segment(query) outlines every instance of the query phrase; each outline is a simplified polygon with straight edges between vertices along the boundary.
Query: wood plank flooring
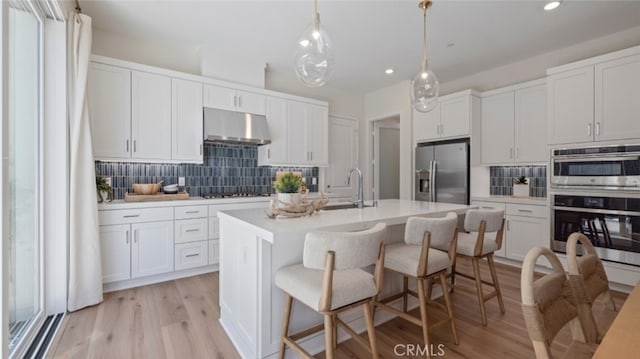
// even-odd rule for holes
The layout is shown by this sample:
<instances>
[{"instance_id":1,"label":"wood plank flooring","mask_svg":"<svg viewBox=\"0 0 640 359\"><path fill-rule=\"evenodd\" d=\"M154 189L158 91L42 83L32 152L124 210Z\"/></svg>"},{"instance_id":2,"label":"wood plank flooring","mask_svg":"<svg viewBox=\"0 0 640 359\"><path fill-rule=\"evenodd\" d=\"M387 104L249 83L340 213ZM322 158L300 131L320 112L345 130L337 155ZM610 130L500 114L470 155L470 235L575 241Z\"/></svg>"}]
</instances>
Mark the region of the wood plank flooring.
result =
<instances>
[{"instance_id":1,"label":"wood plank flooring","mask_svg":"<svg viewBox=\"0 0 640 359\"><path fill-rule=\"evenodd\" d=\"M49 353L50 358L240 358L219 323L218 286L218 273L211 273L198 276L106 294L104 303L67 315ZM454 344L448 327L444 326L433 330L430 335L433 345L444 344L443 353L445 358L535 358L529 339L520 307L520 269L496 263L506 311L502 316L495 299L487 303L488 327L482 327L473 281L458 277L452 300L460 344ZM394 358L399 356L394 353L404 353L406 347L393 348L398 344L421 344L422 336L420 329L411 323L396 318L377 327L376 332L381 358ZM368 354L355 341L351 340L339 344L335 355L336 359L349 358L367 358ZM566 327L558 335L552 346L553 354L561 354L570 340L570 331ZM430 321L434 322L445 316L437 308L428 311ZM620 308L627 294L613 293L616 303ZM457 267L470 273L471 265L462 259ZM483 278L490 278L486 262L482 264ZM325 358L323 352L316 357Z\"/></svg>"}]
</instances>

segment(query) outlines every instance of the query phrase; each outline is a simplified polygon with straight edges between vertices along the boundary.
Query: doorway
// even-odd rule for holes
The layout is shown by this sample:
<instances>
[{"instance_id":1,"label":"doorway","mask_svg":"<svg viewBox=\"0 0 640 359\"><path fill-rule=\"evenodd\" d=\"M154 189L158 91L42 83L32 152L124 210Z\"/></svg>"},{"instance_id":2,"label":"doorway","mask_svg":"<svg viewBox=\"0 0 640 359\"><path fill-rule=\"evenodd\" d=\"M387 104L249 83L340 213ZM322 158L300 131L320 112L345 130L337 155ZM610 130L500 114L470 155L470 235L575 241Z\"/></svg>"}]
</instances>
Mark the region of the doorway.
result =
<instances>
[{"instance_id":1,"label":"doorway","mask_svg":"<svg viewBox=\"0 0 640 359\"><path fill-rule=\"evenodd\" d=\"M375 199L399 199L400 193L400 116L395 116L390 118L385 119L374 122L372 135L373 153L372 169L373 177L373 181L372 186Z\"/></svg>"}]
</instances>

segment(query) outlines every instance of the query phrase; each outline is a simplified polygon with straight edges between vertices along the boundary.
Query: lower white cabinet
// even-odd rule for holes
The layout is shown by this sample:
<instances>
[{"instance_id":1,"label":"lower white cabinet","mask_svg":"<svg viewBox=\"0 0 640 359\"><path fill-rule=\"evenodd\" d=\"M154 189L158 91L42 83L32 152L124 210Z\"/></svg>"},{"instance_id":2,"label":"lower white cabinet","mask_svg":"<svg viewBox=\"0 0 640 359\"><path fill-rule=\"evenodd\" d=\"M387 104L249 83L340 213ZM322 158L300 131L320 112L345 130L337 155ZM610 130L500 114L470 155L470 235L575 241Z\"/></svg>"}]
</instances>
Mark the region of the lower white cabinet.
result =
<instances>
[{"instance_id":1,"label":"lower white cabinet","mask_svg":"<svg viewBox=\"0 0 640 359\"><path fill-rule=\"evenodd\" d=\"M196 218L194 219L175 220L175 244L190 242L208 240L208 218Z\"/></svg>"},{"instance_id":2,"label":"lower white cabinet","mask_svg":"<svg viewBox=\"0 0 640 359\"><path fill-rule=\"evenodd\" d=\"M110 225L100 226L100 238L102 258L103 283L108 283L151 275L170 272L174 270L173 250L173 221Z\"/></svg>"},{"instance_id":3,"label":"lower white cabinet","mask_svg":"<svg viewBox=\"0 0 640 359\"><path fill-rule=\"evenodd\" d=\"M206 265L209 263L208 256L209 258L209 248L208 241L201 241L186 243L175 244L175 270L180 270L198 267Z\"/></svg>"},{"instance_id":4,"label":"lower white cabinet","mask_svg":"<svg viewBox=\"0 0 640 359\"><path fill-rule=\"evenodd\" d=\"M209 264L218 264L220 261L220 257L219 240L215 239L216 240L210 240L208 241L209 251Z\"/></svg>"}]
</instances>

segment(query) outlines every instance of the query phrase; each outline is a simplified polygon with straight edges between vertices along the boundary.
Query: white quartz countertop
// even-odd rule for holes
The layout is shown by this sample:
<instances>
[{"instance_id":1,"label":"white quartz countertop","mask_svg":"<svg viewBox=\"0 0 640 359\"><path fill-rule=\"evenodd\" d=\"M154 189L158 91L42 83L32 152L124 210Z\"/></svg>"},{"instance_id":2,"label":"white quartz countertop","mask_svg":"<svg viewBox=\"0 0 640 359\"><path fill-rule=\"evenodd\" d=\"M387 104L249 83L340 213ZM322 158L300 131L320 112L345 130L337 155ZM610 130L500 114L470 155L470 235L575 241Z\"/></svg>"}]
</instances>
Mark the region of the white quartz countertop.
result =
<instances>
[{"instance_id":1,"label":"white quartz countertop","mask_svg":"<svg viewBox=\"0 0 640 359\"><path fill-rule=\"evenodd\" d=\"M472 207L464 205L406 200L387 199L378 201L378 207L366 207L362 209L357 208L336 210L322 210L310 216L301 218L281 218L271 219L266 216L264 209L225 210L218 213L219 217L242 222L262 231L270 234L298 231L307 231L315 229L328 229L345 225L362 223L367 224L372 224L383 221L389 225L405 223L407 218L411 216L439 216L451 211L462 214Z\"/></svg>"},{"instance_id":2,"label":"white quartz countertop","mask_svg":"<svg viewBox=\"0 0 640 359\"><path fill-rule=\"evenodd\" d=\"M548 197L520 197L510 196L492 195L494 196L478 197L472 197L470 201L483 201L492 202L507 203L526 204L539 205L544 206L548 205Z\"/></svg>"}]
</instances>

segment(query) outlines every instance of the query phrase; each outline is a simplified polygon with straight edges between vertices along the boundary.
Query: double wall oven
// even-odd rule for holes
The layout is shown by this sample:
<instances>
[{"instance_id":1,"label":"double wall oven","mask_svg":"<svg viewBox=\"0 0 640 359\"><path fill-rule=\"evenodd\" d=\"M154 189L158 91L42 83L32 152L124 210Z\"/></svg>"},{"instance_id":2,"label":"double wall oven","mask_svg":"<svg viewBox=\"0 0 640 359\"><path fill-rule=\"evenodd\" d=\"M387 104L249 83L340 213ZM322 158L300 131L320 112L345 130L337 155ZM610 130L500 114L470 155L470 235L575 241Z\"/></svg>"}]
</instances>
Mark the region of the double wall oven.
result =
<instances>
[{"instance_id":1,"label":"double wall oven","mask_svg":"<svg viewBox=\"0 0 640 359\"><path fill-rule=\"evenodd\" d=\"M631 265L640 266L640 145L619 145L595 147L553 150L551 160L551 189L552 223L551 244L552 250L565 253L567 237L574 232L580 232L587 236L602 259Z\"/></svg>"}]
</instances>

